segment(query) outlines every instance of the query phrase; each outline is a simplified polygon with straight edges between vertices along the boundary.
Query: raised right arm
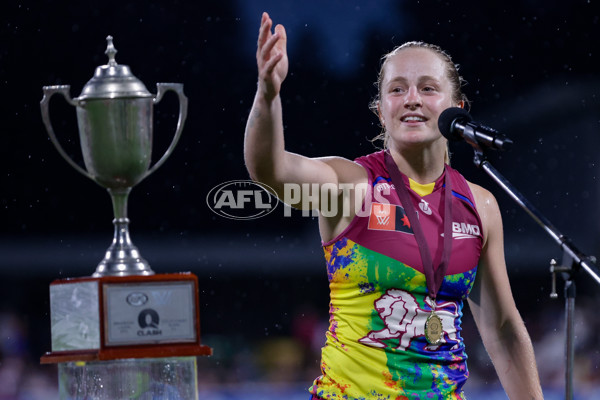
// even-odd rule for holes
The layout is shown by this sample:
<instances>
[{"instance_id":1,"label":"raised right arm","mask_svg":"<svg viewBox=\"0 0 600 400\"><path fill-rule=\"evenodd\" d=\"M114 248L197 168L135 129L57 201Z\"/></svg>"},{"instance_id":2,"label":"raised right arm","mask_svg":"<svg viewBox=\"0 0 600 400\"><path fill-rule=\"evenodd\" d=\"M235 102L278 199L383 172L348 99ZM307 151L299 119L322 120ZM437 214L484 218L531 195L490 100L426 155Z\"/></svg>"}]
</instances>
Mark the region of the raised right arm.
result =
<instances>
[{"instance_id":1,"label":"raised right arm","mask_svg":"<svg viewBox=\"0 0 600 400\"><path fill-rule=\"evenodd\" d=\"M286 46L287 39L285 28L281 25L277 25L272 33L272 21L267 13L263 13L259 33L257 50L258 80L257 90L246 127L244 153L246 165L252 179L266 184L273 188L282 199L283 185L287 183L302 184L351 183L357 179L357 173L361 178L364 173L363 168L350 161L339 157L323 158L308 158L285 150L282 113L282 105L280 95L281 86L288 72L288 60Z\"/></svg>"}]
</instances>

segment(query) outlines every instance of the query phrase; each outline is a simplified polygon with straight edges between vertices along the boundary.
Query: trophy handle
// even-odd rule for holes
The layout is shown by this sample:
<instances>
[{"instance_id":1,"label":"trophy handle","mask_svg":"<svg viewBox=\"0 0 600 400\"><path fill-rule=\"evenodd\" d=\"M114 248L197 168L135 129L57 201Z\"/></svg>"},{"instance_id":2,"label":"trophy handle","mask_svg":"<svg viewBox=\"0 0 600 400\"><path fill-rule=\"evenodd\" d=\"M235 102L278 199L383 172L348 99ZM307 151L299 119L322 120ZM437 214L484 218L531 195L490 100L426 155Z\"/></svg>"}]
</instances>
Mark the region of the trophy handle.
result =
<instances>
[{"instance_id":1,"label":"trophy handle","mask_svg":"<svg viewBox=\"0 0 600 400\"><path fill-rule=\"evenodd\" d=\"M183 92L183 84L179 83L157 83L157 92L156 96L153 100L153 104L158 104L167 91L171 90L177 93L179 100L180 109L176 132L170 145L162 157L149 169L145 175L145 178L152 173L166 161L173 151L181 135L183 128L183 126L187 116L188 99Z\"/></svg>"},{"instance_id":2,"label":"trophy handle","mask_svg":"<svg viewBox=\"0 0 600 400\"><path fill-rule=\"evenodd\" d=\"M52 96L57 93L62 94L68 103L74 106L78 105L77 101L73 100L70 95L70 85L58 85L56 86L44 86L43 89L44 95L40 103L42 118L50 139L62 157L74 168L79 172L93 180L94 179L92 175L72 160L64 150L57 139L52 126L49 113L49 102Z\"/></svg>"}]
</instances>

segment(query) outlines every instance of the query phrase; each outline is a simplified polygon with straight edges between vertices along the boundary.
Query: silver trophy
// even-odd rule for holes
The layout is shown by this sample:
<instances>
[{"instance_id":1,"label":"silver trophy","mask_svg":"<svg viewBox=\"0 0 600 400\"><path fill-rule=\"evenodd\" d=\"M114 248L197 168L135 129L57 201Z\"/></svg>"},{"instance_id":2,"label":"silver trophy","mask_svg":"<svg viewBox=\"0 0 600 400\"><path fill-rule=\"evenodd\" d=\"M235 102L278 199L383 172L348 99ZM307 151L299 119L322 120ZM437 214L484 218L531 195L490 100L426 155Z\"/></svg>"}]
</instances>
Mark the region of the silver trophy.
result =
<instances>
[{"instance_id":1,"label":"silver trophy","mask_svg":"<svg viewBox=\"0 0 600 400\"><path fill-rule=\"evenodd\" d=\"M93 277L114 276L145 275L154 274L147 261L143 259L131 241L128 228L127 205L128 196L132 188L162 165L173 151L180 137L187 114L187 99L183 92L183 85L178 83L157 83L157 95L151 94L140 80L132 74L129 66L117 64L115 60L116 51L111 36L107 36L107 48L108 64L97 67L94 76L85 85L79 98L71 98L69 85L43 87L44 96L41 102L42 117L50 138L60 154L72 167L108 190L112 200L114 215L114 238L103 259L98 265ZM49 116L49 101L56 92L62 94L68 103L76 107L81 146L85 167L81 167L69 157L56 138ZM179 98L179 115L175 134L170 145L162 157L150 168L153 134L153 108L168 90L176 92Z\"/></svg>"}]
</instances>

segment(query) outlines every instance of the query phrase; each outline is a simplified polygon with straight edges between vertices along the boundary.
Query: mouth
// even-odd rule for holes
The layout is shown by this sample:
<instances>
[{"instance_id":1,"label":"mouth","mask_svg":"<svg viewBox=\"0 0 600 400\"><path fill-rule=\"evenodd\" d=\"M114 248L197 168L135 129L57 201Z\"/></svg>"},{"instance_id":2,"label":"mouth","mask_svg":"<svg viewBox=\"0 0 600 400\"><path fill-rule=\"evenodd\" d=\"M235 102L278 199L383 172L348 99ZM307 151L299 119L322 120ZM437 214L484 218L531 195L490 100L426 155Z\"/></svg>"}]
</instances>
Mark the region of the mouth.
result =
<instances>
[{"instance_id":1,"label":"mouth","mask_svg":"<svg viewBox=\"0 0 600 400\"><path fill-rule=\"evenodd\" d=\"M402 116L400 120L405 123L418 123L425 122L429 119L421 115L413 114L408 114L403 116Z\"/></svg>"}]
</instances>

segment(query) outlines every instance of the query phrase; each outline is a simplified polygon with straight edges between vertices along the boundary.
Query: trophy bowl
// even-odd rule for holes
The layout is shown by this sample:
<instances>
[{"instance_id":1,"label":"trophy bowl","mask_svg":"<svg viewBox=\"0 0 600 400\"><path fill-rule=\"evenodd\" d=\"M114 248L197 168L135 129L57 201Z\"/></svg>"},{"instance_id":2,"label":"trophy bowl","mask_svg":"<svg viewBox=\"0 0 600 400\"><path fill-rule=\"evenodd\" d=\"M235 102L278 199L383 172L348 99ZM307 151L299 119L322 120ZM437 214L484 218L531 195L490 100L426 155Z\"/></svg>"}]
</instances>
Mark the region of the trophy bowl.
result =
<instances>
[{"instance_id":1,"label":"trophy bowl","mask_svg":"<svg viewBox=\"0 0 600 400\"><path fill-rule=\"evenodd\" d=\"M81 100L77 108L77 115L83 159L87 170L101 186L112 189L133 187L145 177L150 167L152 148L152 98L122 98L109 101L99 99Z\"/></svg>"},{"instance_id":2,"label":"trophy bowl","mask_svg":"<svg viewBox=\"0 0 600 400\"><path fill-rule=\"evenodd\" d=\"M97 67L93 76L85 85L79 97L71 98L69 85L43 87L44 95L40 103L43 122L51 140L61 156L76 170L108 190L112 200L114 216L114 234L112 243L106 252L104 259L99 263L93 277L111 276L148 275L154 274L147 261L143 259L130 239L127 212L128 195L133 187L161 166L172 153L180 137L187 114L187 98L183 92L183 85L179 83L157 83L157 95L151 94L140 80L132 74L129 66L118 64L115 59L116 51L112 37L108 36L106 53L109 63ZM63 95L69 104L75 106L82 154L85 168L76 163L63 149L54 132L49 115L49 103L52 96L57 93ZM153 128L153 108L168 90L175 92L179 99L179 114L176 130L171 143L160 159L151 167Z\"/></svg>"}]
</instances>

